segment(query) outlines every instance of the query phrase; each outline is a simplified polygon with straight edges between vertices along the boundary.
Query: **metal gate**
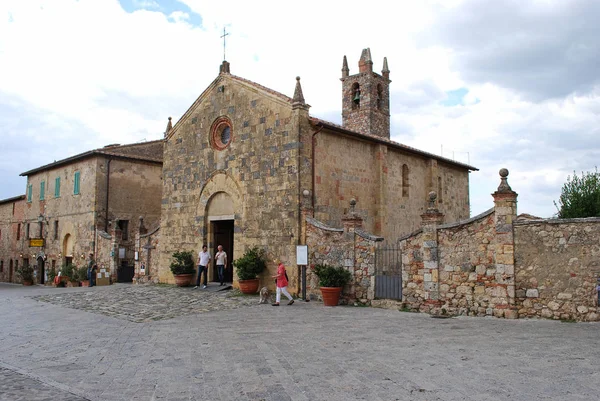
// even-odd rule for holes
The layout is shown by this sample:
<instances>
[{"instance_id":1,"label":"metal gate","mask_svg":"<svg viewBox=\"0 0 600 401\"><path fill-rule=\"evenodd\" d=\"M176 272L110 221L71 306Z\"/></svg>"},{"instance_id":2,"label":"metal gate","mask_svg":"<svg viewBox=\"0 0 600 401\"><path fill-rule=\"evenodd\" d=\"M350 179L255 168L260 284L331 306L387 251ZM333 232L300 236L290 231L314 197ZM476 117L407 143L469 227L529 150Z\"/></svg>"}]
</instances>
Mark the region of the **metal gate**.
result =
<instances>
[{"instance_id":1,"label":"metal gate","mask_svg":"<svg viewBox=\"0 0 600 401\"><path fill-rule=\"evenodd\" d=\"M401 249L399 245L395 243L380 243L375 252L375 298L382 299L387 299L402 300L402 264Z\"/></svg>"}]
</instances>

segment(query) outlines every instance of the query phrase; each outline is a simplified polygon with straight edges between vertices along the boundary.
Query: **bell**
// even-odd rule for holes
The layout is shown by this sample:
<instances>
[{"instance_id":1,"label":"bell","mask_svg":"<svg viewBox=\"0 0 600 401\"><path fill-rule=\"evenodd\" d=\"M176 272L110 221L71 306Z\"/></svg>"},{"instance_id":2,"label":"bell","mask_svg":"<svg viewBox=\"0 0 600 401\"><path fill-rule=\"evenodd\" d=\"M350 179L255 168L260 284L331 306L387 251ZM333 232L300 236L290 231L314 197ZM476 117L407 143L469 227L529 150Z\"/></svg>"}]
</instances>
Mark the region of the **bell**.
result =
<instances>
[{"instance_id":1,"label":"bell","mask_svg":"<svg viewBox=\"0 0 600 401\"><path fill-rule=\"evenodd\" d=\"M356 91L354 95L353 100L355 103L359 103L360 101L360 91Z\"/></svg>"}]
</instances>

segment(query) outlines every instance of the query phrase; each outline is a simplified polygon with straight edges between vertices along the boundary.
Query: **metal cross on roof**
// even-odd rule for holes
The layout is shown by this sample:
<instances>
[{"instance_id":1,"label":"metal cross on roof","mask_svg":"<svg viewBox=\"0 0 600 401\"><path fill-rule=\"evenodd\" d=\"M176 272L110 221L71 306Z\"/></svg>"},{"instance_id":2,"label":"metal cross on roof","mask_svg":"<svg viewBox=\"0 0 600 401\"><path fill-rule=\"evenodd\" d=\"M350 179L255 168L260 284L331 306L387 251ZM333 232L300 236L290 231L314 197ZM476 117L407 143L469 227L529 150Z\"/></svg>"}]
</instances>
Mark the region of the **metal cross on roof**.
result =
<instances>
[{"instance_id":1,"label":"metal cross on roof","mask_svg":"<svg viewBox=\"0 0 600 401\"><path fill-rule=\"evenodd\" d=\"M223 31L223 35L220 37L223 38L224 54L223 60L226 60L226 52L225 54L226 46L226 36L230 35L228 34L230 33L226 33L226 30L224 26Z\"/></svg>"}]
</instances>

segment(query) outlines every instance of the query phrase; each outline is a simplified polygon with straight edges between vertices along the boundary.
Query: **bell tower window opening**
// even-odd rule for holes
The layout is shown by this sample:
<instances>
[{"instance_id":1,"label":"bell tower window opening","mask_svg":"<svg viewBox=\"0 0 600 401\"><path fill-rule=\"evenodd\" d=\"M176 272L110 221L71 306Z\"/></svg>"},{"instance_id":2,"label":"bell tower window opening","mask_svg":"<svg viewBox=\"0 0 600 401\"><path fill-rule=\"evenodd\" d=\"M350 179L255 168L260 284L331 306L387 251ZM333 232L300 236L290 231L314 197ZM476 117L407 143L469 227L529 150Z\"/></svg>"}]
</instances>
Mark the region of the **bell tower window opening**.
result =
<instances>
[{"instance_id":1,"label":"bell tower window opening","mask_svg":"<svg viewBox=\"0 0 600 401\"><path fill-rule=\"evenodd\" d=\"M352 109L358 109L360 108L361 94L360 90L360 86L357 82L352 85Z\"/></svg>"},{"instance_id":2,"label":"bell tower window opening","mask_svg":"<svg viewBox=\"0 0 600 401\"><path fill-rule=\"evenodd\" d=\"M377 85L376 104L377 110L381 110L382 109L383 101L383 92L382 85L380 84Z\"/></svg>"}]
</instances>

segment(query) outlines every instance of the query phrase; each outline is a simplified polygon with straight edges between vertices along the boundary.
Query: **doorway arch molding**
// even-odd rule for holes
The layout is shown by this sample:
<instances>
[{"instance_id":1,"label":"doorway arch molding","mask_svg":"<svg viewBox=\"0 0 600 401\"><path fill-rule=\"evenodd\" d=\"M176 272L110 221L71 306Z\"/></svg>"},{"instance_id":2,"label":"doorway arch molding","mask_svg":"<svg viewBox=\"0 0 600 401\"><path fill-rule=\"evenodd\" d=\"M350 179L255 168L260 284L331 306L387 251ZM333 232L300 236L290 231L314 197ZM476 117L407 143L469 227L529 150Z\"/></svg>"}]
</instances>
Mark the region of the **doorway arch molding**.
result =
<instances>
[{"instance_id":1,"label":"doorway arch molding","mask_svg":"<svg viewBox=\"0 0 600 401\"><path fill-rule=\"evenodd\" d=\"M201 190L196 212L196 221L202 224L198 233L204 243L207 243L207 229L209 222L209 218L208 211L211 200L219 193L224 193L228 195L233 204L234 218L236 227L235 228L236 233L241 232L240 223L244 208L241 188L235 179L224 170L217 170L210 175L204 184Z\"/></svg>"}]
</instances>

